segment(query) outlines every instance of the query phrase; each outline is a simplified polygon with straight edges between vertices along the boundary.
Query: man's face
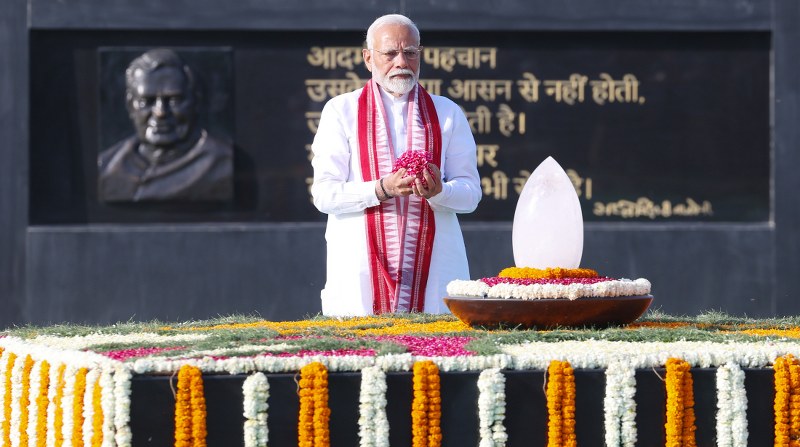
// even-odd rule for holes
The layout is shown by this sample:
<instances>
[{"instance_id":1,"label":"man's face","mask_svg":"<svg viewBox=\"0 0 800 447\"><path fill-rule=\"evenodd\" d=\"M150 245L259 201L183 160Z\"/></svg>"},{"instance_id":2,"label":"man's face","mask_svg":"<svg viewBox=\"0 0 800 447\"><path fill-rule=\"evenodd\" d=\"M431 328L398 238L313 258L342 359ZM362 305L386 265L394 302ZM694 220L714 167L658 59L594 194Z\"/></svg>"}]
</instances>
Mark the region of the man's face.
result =
<instances>
[{"instance_id":1,"label":"man's face","mask_svg":"<svg viewBox=\"0 0 800 447\"><path fill-rule=\"evenodd\" d=\"M172 146L186 139L190 132L195 118L194 107L194 98L188 87L185 74L176 68L164 67L151 72L137 70L134 74L134 79L129 91L129 113L135 127L140 140L153 146L166 147Z\"/></svg>"},{"instance_id":2,"label":"man's face","mask_svg":"<svg viewBox=\"0 0 800 447\"><path fill-rule=\"evenodd\" d=\"M420 58L418 54L413 58L407 57L403 50L418 50L419 43L409 28L403 25L384 25L376 30L374 37L374 42L369 43L374 50L363 49L363 56L366 65L376 83L395 96L400 96L410 91L416 84L419 76Z\"/></svg>"}]
</instances>

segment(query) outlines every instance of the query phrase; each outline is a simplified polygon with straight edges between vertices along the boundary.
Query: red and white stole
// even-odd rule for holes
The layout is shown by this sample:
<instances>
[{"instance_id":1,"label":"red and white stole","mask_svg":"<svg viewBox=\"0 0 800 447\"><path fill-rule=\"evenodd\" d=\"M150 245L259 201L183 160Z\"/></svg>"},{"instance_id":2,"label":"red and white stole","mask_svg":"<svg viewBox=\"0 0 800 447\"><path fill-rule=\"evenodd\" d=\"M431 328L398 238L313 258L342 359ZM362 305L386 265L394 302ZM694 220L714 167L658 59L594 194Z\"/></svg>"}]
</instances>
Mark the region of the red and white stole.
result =
<instances>
[{"instance_id":1,"label":"red and white stole","mask_svg":"<svg viewBox=\"0 0 800 447\"><path fill-rule=\"evenodd\" d=\"M389 312L423 312L425 293L432 252L435 229L434 213L425 199L411 195L387 200L379 205L365 210L368 253L373 293L373 312L377 314ZM371 79L361 93L358 106L358 125L359 151L362 177L364 181L375 181L391 173L395 158L379 86ZM431 152L433 164L441 166L441 132L434 104L429 94L418 84L409 94L407 125L407 150L422 150Z\"/></svg>"}]
</instances>

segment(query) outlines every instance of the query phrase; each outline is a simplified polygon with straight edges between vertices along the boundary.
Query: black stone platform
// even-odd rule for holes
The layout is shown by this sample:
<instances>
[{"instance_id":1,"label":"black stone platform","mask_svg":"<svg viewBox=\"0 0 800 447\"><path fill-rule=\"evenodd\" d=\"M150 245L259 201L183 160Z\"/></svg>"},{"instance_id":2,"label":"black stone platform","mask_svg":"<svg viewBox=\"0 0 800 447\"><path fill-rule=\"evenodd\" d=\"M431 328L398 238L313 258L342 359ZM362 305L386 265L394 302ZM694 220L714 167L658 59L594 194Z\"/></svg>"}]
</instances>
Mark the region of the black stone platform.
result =
<instances>
[{"instance_id":1,"label":"black stone platform","mask_svg":"<svg viewBox=\"0 0 800 447\"><path fill-rule=\"evenodd\" d=\"M530 447L545 446L547 441L547 413L543 371L505 371L507 401L505 425L509 436L507 447ZM174 444L174 400L168 376L135 376L132 381L131 427L133 432L133 446L165 446ZM443 447L478 446L479 440L477 372L441 373ZM208 417L207 445L211 447L243 445L242 386L245 376L207 375L204 379ZM604 446L603 405L605 389L604 370L576 370L576 430L578 445L585 447ZM665 377L665 369L637 370L637 410L638 446L665 446L665 387L660 377ZM359 373L329 373L331 420L331 447L354 447L358 445ZM297 416L299 405L296 376L292 374L270 374L268 378L270 386L268 425L270 446L297 446ZM745 369L748 404L749 446L773 445L773 371L769 369ZM391 446L411 446L412 373L387 373L387 410L390 427ZM715 369L692 369L694 382L697 447L715 446L716 406Z\"/></svg>"}]
</instances>

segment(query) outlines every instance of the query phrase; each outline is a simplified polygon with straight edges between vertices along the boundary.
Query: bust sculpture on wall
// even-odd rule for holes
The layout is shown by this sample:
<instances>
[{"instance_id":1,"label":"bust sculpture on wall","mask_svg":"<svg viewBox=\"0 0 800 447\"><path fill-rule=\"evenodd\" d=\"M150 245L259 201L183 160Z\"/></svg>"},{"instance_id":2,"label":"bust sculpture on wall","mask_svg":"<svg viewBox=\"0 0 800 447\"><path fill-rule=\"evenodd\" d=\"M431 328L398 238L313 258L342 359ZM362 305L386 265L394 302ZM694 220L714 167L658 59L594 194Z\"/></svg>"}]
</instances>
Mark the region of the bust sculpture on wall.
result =
<instances>
[{"instance_id":1,"label":"bust sculpture on wall","mask_svg":"<svg viewBox=\"0 0 800 447\"><path fill-rule=\"evenodd\" d=\"M174 51L167 49L155 49L146 52L131 62L125 74L127 108L129 117L135 129L135 133L100 153L98 157L98 196L102 202L190 201L227 201L233 198L233 146L212 136L197 123L198 97L194 75L191 70Z\"/></svg>"}]
</instances>

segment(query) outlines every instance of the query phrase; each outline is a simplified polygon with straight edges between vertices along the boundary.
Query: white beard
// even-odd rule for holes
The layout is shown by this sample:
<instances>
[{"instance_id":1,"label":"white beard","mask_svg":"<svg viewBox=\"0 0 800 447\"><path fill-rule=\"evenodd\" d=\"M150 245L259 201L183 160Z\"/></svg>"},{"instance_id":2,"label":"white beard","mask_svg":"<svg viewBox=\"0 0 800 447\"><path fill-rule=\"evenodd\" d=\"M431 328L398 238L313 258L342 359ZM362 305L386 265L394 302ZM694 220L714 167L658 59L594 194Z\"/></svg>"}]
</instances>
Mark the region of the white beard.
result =
<instances>
[{"instance_id":1,"label":"white beard","mask_svg":"<svg viewBox=\"0 0 800 447\"><path fill-rule=\"evenodd\" d=\"M410 92L418 82L418 78L419 72L415 73L411 70L405 69L398 69L390 72L385 76L377 73L373 73L373 77L377 83L383 87L388 93L404 95ZM392 78L397 75L410 75L410 78Z\"/></svg>"}]
</instances>

